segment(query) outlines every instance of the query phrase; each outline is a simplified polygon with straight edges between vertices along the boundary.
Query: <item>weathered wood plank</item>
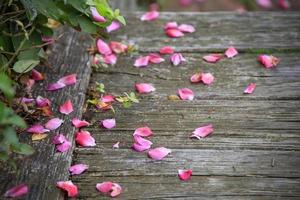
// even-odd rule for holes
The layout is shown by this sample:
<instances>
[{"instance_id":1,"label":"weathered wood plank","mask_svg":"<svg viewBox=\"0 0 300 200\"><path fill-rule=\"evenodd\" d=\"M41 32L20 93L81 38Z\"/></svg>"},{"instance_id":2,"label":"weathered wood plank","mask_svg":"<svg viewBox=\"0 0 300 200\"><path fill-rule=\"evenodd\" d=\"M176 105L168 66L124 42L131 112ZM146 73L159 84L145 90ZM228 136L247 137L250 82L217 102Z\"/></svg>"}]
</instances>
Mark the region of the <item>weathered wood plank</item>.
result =
<instances>
[{"instance_id":1,"label":"weathered wood plank","mask_svg":"<svg viewBox=\"0 0 300 200\"><path fill-rule=\"evenodd\" d=\"M49 60L51 68L45 67L39 68L46 76L46 80L35 85L33 89L35 97L39 95L49 98L52 102L52 107L54 115L66 121L57 131L49 133L49 137L42 141L36 142L30 142L30 135L26 133L22 134L24 140L32 144L36 151L34 155L19 162L20 171L16 174L6 169L1 169L1 174L0 178L1 186L1 197L6 189L18 183L28 183L31 192L22 199L56 200L59 199L64 199L63 193L55 187L56 182L60 180L68 180L69 176L68 169L71 163L72 158L73 148L65 153L56 153L54 145L51 142L53 136L59 133L63 133L74 144L73 140L75 128L71 125L70 121L74 116L81 118L83 105L85 100L85 94L89 81L91 69L88 63L90 59L86 49L90 44L90 39L85 35L65 28L59 32L65 34L58 42L54 44L50 54ZM50 83L56 82L61 77L72 73L77 73L77 84L74 86L69 86L59 91L53 92L46 92L45 87ZM58 107L68 99L71 99L74 106L74 111L68 116L58 113ZM42 121L47 120L41 118Z\"/></svg>"},{"instance_id":2,"label":"weathered wood plank","mask_svg":"<svg viewBox=\"0 0 300 200\"><path fill-rule=\"evenodd\" d=\"M91 176L84 175L74 178L81 188L81 195L79 199L91 200L94 199L105 198L94 190L91 191L91 188L95 188L96 183L109 180L120 183L124 187L124 192L121 194L120 199L198 199L223 199L227 199L231 196L236 197L233 199L292 199L299 198L300 195L299 190L300 179L273 178L247 177L205 176L193 176L191 180L187 182L182 182L174 175L172 176L135 176L113 177L101 177L90 175Z\"/></svg>"},{"instance_id":3,"label":"weathered wood plank","mask_svg":"<svg viewBox=\"0 0 300 200\"><path fill-rule=\"evenodd\" d=\"M274 55L281 59L280 64L274 69L269 70L264 68L257 60L258 54L242 54L232 59L222 59L219 63L213 64L207 63L201 59L205 54L201 53L197 54L186 53L182 55L187 59L187 62L179 66L172 66L169 61L169 57L165 56L166 61L160 64L152 65L145 69L138 69L133 66L134 60L137 56L133 58L126 56L121 56L117 65L107 68L100 68L97 73L92 76L91 84L94 84L96 81L106 83L109 91L114 92L121 92L133 90L135 82L148 82L154 84L157 90L150 95L154 99L162 98L165 99L171 94L175 94L178 88L188 87L194 91L196 95L196 99L284 99L299 99L300 95L300 90L297 89L300 87L300 61L297 53L279 53ZM215 76L215 82L210 86L206 86L202 84L191 84L189 81L190 76L199 71L210 72ZM255 82L257 87L254 93L250 95L244 95L243 91L250 82Z\"/></svg>"},{"instance_id":4,"label":"weathered wood plank","mask_svg":"<svg viewBox=\"0 0 300 200\"><path fill-rule=\"evenodd\" d=\"M202 13L197 12L193 13L180 13L162 12L158 20L149 23L138 20L142 14L138 12L126 15L128 25L116 33L115 39L134 42L139 46L139 50L147 52L151 51L155 51L160 47L166 45L174 46L177 51L193 52L197 51L223 51L230 45L236 46L239 50L247 51L250 49L262 50L261 49L300 49L300 25L299 27L300 16L299 12L250 12L242 14L232 12ZM197 31L192 34L186 34L186 37L175 39L167 38L163 30L164 23L175 20L179 23L186 23L194 25Z\"/></svg>"},{"instance_id":5,"label":"weathered wood plank","mask_svg":"<svg viewBox=\"0 0 300 200\"><path fill-rule=\"evenodd\" d=\"M126 12L133 12L138 10L136 0L110 0L109 2L112 8L116 9L120 9L123 15L124 12L128 13Z\"/></svg>"}]
</instances>

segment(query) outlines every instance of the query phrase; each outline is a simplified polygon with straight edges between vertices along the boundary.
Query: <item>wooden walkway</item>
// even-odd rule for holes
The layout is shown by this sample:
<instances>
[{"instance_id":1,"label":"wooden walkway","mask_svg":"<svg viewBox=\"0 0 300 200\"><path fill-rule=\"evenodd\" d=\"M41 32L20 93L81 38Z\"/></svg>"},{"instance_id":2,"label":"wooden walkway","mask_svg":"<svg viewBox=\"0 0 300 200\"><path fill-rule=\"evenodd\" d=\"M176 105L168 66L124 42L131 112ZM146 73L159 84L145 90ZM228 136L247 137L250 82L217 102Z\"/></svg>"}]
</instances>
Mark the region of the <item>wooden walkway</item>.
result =
<instances>
[{"instance_id":1,"label":"wooden walkway","mask_svg":"<svg viewBox=\"0 0 300 200\"><path fill-rule=\"evenodd\" d=\"M96 183L109 180L120 183L124 190L118 199L182 199L195 200L202 199L239 200L275 200L293 200L300 199L300 36L300 14L295 12L274 13L276 12L239 14L238 13L162 13L159 20L149 23L139 21L140 13L127 14L128 25L112 35L114 41L133 42L140 48L136 56L120 56L117 65L107 68L101 68L92 72L86 48L91 45L91 40L83 34L64 29L65 35L53 48L50 58L52 69L47 68L45 72L51 75L35 90L35 94L47 97L53 102L54 110L67 99L72 98L76 111L69 116L55 115L67 121L75 117L86 119L93 124L85 129L90 131L96 139L97 146L90 148L77 148L64 154L56 153L50 137L42 142L33 144L38 150L36 154L22 162L22 168L18 175L2 170L0 178L2 195L8 187L21 182L27 182L30 186L30 193L23 199L30 200L56 200L67 199L62 192L55 187L56 181L71 179L78 186L80 194L77 199L86 200L107 199L95 190ZM84 107L85 95L98 81L104 83L108 92L119 93L133 91L135 82L147 82L155 84L156 91L148 95L139 95L140 102L128 109L116 107L116 115L110 112L97 112L91 107ZM154 134L151 138L154 147L163 146L171 149L172 153L162 161L155 162L148 158L146 153L137 153L131 149L133 132L137 128L146 125L152 128ZM164 45L171 45L186 58L187 62L177 67L171 66L166 55L166 62L143 69L133 68L133 62L138 56L157 51ZM189 23L195 26L197 31L179 39L166 38L162 28L165 23L175 20L179 23ZM78 85L55 93L44 92L44 87L63 74L78 73ZM223 52L229 45L234 45L241 53L233 59L224 59L215 64L208 64L202 60L202 56L210 53ZM210 86L189 84L189 76L198 71L211 72L215 77L215 82ZM194 140L187 138L194 129L211 122L216 130L211 136L202 140ZM280 64L275 69L267 70L255 60L260 53L268 53L280 58ZM176 93L177 88L190 87L196 94L195 101L169 101L168 96ZM82 163L89 165L89 170L82 175L69 177L67 170L71 164ZM109 117L116 117L117 127L111 130L105 130L99 127L99 121ZM191 180L183 182L177 178L177 169L190 168L194 170ZM57 132L65 133L73 143L75 128L66 122ZM257 88L252 95L244 95L243 91L249 82L256 82ZM120 149L112 149L112 145L120 140Z\"/></svg>"}]
</instances>

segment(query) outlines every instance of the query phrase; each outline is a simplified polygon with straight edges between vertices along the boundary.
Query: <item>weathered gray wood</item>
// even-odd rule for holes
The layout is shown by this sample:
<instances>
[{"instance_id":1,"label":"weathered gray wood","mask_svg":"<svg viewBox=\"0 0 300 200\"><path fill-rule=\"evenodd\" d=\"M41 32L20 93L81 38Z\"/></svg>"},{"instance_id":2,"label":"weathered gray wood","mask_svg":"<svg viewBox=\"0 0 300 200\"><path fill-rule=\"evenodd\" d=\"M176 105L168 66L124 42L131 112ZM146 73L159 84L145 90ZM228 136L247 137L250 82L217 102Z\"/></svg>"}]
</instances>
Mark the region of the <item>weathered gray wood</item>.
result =
<instances>
[{"instance_id":1,"label":"weathered gray wood","mask_svg":"<svg viewBox=\"0 0 300 200\"><path fill-rule=\"evenodd\" d=\"M115 39L120 40L136 42L140 51L154 51L165 45L171 45L178 51L192 52L199 51L224 51L228 46L233 45L243 52L248 50L255 51L266 49L287 49L291 50L300 48L300 25L299 27L300 16L299 12L250 12L242 14L231 12L225 12L203 13L195 12L181 13L161 12L159 20L152 22L143 22L139 20L140 16L144 13L132 13L126 15L128 25L116 33ZM188 34L184 38L171 39L166 36L163 29L164 24L170 21L176 21L179 23L185 23L194 25L196 29L196 33Z\"/></svg>"},{"instance_id":2,"label":"weathered gray wood","mask_svg":"<svg viewBox=\"0 0 300 200\"><path fill-rule=\"evenodd\" d=\"M65 28L59 32L65 34L58 42L54 44L50 54L49 60L51 68L45 67L38 69L46 74L46 80L36 84L33 89L35 97L39 95L49 98L52 103L52 107L54 115L66 121L59 129L54 132L52 131L46 139L38 142L30 142L30 134L24 132L22 135L25 140L33 145L37 152L32 156L20 161L19 164L20 170L17 174L12 172L7 169L1 169L1 174L0 178L1 186L1 195L10 187L20 183L28 183L30 191L23 199L38 200L51 200L64 199L64 195L60 190L55 187L57 181L69 179L68 169L71 163L74 144L73 140L75 129L71 124L70 120L74 117L81 118L83 105L85 100L85 92L89 82L89 78L91 71L89 63L89 56L86 49L90 44L90 39L85 35ZM72 73L77 73L77 82L75 86L69 86L61 90L54 92L46 92L45 88L48 84L57 81L61 76L71 74ZM72 149L65 153L56 153L55 146L51 143L53 136L59 133L64 134L73 144ZM57 112L60 105L69 99L71 99L74 106L74 110L68 117ZM43 121L47 119L40 118Z\"/></svg>"},{"instance_id":3,"label":"weathered gray wood","mask_svg":"<svg viewBox=\"0 0 300 200\"><path fill-rule=\"evenodd\" d=\"M119 10L123 13L122 14L125 12L132 12L137 11L137 5L136 0L110 0L109 2L112 8L117 9L121 9Z\"/></svg>"}]
</instances>

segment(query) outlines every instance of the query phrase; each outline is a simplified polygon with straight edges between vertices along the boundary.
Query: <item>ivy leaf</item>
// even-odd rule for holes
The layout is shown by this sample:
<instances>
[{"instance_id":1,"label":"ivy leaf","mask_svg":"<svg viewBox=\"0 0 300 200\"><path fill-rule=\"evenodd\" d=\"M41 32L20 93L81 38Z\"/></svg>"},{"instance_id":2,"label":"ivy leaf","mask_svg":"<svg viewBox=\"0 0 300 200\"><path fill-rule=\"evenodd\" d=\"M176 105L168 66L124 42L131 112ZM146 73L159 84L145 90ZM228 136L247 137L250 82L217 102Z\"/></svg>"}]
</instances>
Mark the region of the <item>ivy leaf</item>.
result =
<instances>
[{"instance_id":1,"label":"ivy leaf","mask_svg":"<svg viewBox=\"0 0 300 200\"><path fill-rule=\"evenodd\" d=\"M25 155L31 155L35 152L33 148L29 145L24 143L20 143L17 145L13 145L12 148L13 152Z\"/></svg>"},{"instance_id":2,"label":"ivy leaf","mask_svg":"<svg viewBox=\"0 0 300 200\"><path fill-rule=\"evenodd\" d=\"M13 67L13 70L18 73L25 73L31 70L37 65L38 65L40 61L38 60L29 59L25 60L20 60L15 63Z\"/></svg>"}]
</instances>

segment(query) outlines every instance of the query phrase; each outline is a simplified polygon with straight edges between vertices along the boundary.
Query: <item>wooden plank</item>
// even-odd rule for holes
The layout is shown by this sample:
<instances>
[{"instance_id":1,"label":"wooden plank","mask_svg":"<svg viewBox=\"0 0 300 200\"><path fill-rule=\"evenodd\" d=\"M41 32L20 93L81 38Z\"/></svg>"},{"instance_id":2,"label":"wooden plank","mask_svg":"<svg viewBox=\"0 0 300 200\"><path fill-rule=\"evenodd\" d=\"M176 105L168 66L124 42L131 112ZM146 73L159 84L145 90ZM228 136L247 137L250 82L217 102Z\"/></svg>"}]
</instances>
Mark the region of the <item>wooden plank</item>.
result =
<instances>
[{"instance_id":1,"label":"wooden plank","mask_svg":"<svg viewBox=\"0 0 300 200\"><path fill-rule=\"evenodd\" d=\"M178 88L188 87L194 91L197 99L255 99L262 99L266 100L275 99L299 99L300 95L300 90L297 89L300 87L300 61L298 58L298 53L277 53L274 55L281 59L280 65L273 69L265 69L257 60L258 54L241 54L232 59L222 59L219 63L213 64L207 63L201 59L206 54L200 53L183 53L188 62L176 67L171 65L169 61L169 57L165 56L166 61L160 64L152 65L147 68L139 69L132 66L136 57L121 56L116 66L112 66L108 68L102 68L98 69L98 73L92 76L91 85L95 84L96 81L106 83L109 91L116 93L133 90L135 82L148 82L154 84L157 90L149 96L154 99L166 99L170 94L175 94ZM202 84L191 84L189 81L190 76L198 71L211 72L215 77L215 82L210 86L206 86ZM250 95L244 95L243 91L250 82L255 82L257 87L254 93Z\"/></svg>"},{"instance_id":2,"label":"wooden plank","mask_svg":"<svg viewBox=\"0 0 300 200\"><path fill-rule=\"evenodd\" d=\"M66 28L64 28L59 32L65 34L58 42L54 44L49 59L51 68L47 67L39 68L46 76L46 80L36 84L33 89L35 97L39 95L49 98L52 103L52 108L54 112L54 116L58 117L66 121L60 128L55 131L50 133L48 138L42 141L36 142L30 142L30 135L26 133L22 134L24 140L32 144L36 151L34 155L23 160L19 162L20 169L17 174L2 168L0 177L1 187L1 195L10 187L18 183L28 183L31 192L22 199L30 199L51 200L64 199L63 193L55 187L57 181L69 179L68 169L71 163L74 144L73 140L75 128L71 125L70 120L74 117L81 118L83 105L85 100L85 91L88 86L91 69L88 65L90 58L86 50L90 43L90 39L85 35ZM61 77L72 73L77 73L77 84L74 86L69 86L59 91L53 92L46 92L45 87L50 83L56 82ZM73 144L73 148L65 153L56 153L54 145L51 143L52 137L59 133L63 133ZM58 113L58 107L68 99L71 99L74 106L74 110L70 115L66 116ZM47 119L41 119L43 122Z\"/></svg>"},{"instance_id":3,"label":"wooden plank","mask_svg":"<svg viewBox=\"0 0 300 200\"><path fill-rule=\"evenodd\" d=\"M120 10L122 14L126 12L126 13L133 12L138 10L136 0L110 0L109 2L112 8L115 9L120 9Z\"/></svg>"},{"instance_id":4,"label":"wooden plank","mask_svg":"<svg viewBox=\"0 0 300 200\"><path fill-rule=\"evenodd\" d=\"M175 47L176 51L188 52L211 51L219 51L223 52L228 46L233 45L242 51L269 49L299 49L300 45L300 25L299 27L300 16L299 12L248 12L241 14L234 12L218 12L210 13L200 12L177 13L167 12L161 12L159 20L152 22L143 22L139 20L140 16L144 13L137 12L126 15L128 25L116 33L115 38L117 40L131 41L135 43L139 46L139 50L144 52L155 51L160 47L167 45ZM175 20L179 23L185 23L192 24L198 30L192 34L188 34L184 37L176 39L167 38L163 30L164 23Z\"/></svg>"},{"instance_id":5,"label":"wooden plank","mask_svg":"<svg viewBox=\"0 0 300 200\"><path fill-rule=\"evenodd\" d=\"M182 182L177 178L175 174L172 176L135 176L113 177L100 177L87 174L73 178L82 190L79 199L91 200L102 198L106 199L101 194L97 193L95 189L91 191L91 188L95 188L96 183L109 180L120 183L123 187L124 190L119 199L198 199L226 199L230 199L231 195L235 199L295 199L300 197L299 189L300 179L272 178L250 177L238 177L216 176L193 176L191 180L187 182Z\"/></svg>"}]
</instances>

